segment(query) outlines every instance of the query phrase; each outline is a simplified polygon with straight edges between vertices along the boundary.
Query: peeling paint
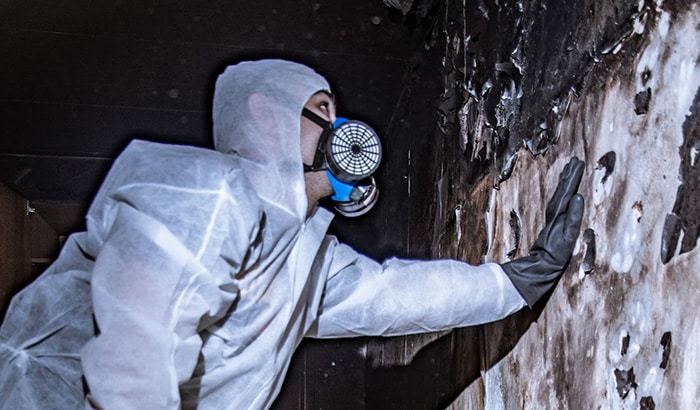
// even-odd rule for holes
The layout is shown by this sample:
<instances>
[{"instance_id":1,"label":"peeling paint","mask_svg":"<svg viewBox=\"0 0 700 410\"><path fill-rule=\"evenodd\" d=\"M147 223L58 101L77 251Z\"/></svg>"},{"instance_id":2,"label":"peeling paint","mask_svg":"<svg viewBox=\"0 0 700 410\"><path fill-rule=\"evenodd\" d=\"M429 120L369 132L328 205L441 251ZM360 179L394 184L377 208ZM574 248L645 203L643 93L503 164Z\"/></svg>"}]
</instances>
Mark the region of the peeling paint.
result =
<instances>
[{"instance_id":1,"label":"peeling paint","mask_svg":"<svg viewBox=\"0 0 700 410\"><path fill-rule=\"evenodd\" d=\"M613 180L609 178L614 167L614 163L615 155L614 151L610 151L598 161L598 165L595 169L595 174L593 180L593 205L599 205L603 203L606 197L607 197L611 194L613 187ZM604 165L600 165L602 160ZM609 158L606 162L605 158Z\"/></svg>"},{"instance_id":2,"label":"peeling paint","mask_svg":"<svg viewBox=\"0 0 700 410\"><path fill-rule=\"evenodd\" d=\"M510 214L510 222L511 236L514 242L512 249L507 253L507 258L511 259L515 258L518 254L520 246L521 232L522 230L521 225L520 218L517 212L513 209Z\"/></svg>"},{"instance_id":3,"label":"peeling paint","mask_svg":"<svg viewBox=\"0 0 700 410\"><path fill-rule=\"evenodd\" d=\"M677 251L681 232L681 220L675 214L667 214L663 225L663 229L661 241L660 257L663 263L668 263Z\"/></svg>"},{"instance_id":4,"label":"peeling paint","mask_svg":"<svg viewBox=\"0 0 700 410\"><path fill-rule=\"evenodd\" d=\"M595 231L589 228L585 229L582 235L582 240L586 247L585 250L583 261L581 264L581 269L584 274L590 274L594 272L596 268L596 248Z\"/></svg>"},{"instance_id":5,"label":"peeling paint","mask_svg":"<svg viewBox=\"0 0 700 410\"><path fill-rule=\"evenodd\" d=\"M634 101L634 112L638 115L642 115L647 113L652 94L651 88L647 88L646 90L638 92L635 96Z\"/></svg>"},{"instance_id":6,"label":"peeling paint","mask_svg":"<svg viewBox=\"0 0 700 410\"><path fill-rule=\"evenodd\" d=\"M511 408L601 408L620 409L695 408L700 392L700 350L695 342L700 335L700 318L687 312L700 298L700 255L697 246L700 217L700 169L697 157L700 150L700 65L700 50L691 39L699 38L700 5L677 2L615 2L615 11L600 3L588 3L598 22L616 20L618 25L630 24L619 33L604 33L603 24L597 25L601 42L590 48L592 64L581 66L583 79L571 74L569 88L548 94L546 110L552 117L541 115L537 108L522 105L518 114L530 119L524 132L514 120L497 125L509 129L511 141L517 138L519 157L506 183L493 190L487 213L489 242L484 260L500 261L512 255L514 209L522 227L521 246L532 243L548 193L556 184L556 175L571 155L582 157L587 164L580 190L587 201L582 233L569 269L535 321L498 365L483 368L486 390L467 388L450 409L460 409L485 394L487 402ZM520 82L524 92L521 103L537 98L541 107L550 80L563 73L570 55L552 55L552 65L532 60L533 25L523 27L519 61L524 61ZM574 54L585 42L573 35L551 43L552 51ZM496 180L506 161L508 146L492 144L495 156L489 175ZM487 326L487 334L496 334L519 324L515 319ZM542 76L541 91L527 88L534 69ZM513 15L509 12L495 13L492 8L491 21ZM523 22L536 12L524 4ZM560 73L548 75L543 67L558 67ZM479 100L474 96L470 107L479 107ZM477 124L479 115L471 115L472 125ZM459 126L467 133L471 132L466 123ZM550 10L560 5L545 2ZM578 36L587 34L572 28Z\"/></svg>"},{"instance_id":7,"label":"peeling paint","mask_svg":"<svg viewBox=\"0 0 700 410\"><path fill-rule=\"evenodd\" d=\"M616 388L618 393L623 400L627 397L630 392L637 388L638 384L637 386L635 379L634 369L630 368L629 370L615 369L614 374L616 381Z\"/></svg>"}]
</instances>

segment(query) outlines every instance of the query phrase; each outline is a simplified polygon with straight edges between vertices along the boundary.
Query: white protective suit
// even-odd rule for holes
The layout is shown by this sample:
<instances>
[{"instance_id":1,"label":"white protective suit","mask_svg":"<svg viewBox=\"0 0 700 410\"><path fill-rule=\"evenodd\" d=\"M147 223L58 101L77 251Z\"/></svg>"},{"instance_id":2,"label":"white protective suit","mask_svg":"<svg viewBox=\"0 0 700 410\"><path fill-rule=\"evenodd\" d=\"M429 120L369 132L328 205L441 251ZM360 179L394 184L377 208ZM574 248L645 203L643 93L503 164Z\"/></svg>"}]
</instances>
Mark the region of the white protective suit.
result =
<instances>
[{"instance_id":1,"label":"white protective suit","mask_svg":"<svg viewBox=\"0 0 700 410\"><path fill-rule=\"evenodd\" d=\"M330 89L326 81L308 67L286 61L266 60L230 66L217 80L213 107L215 150L133 141L116 160L87 214L88 231L71 235L58 259L41 277L14 298L0 333L0 407L13 409L102 407L112 409L202 408L207 409L268 408L278 393L293 353L303 337L348 337L362 335L397 335L440 330L498 320L524 307L525 303L497 263L475 266L452 260L418 261L391 259L381 265L325 234L333 214L319 207L308 220L300 146L300 118L303 105L317 91ZM85 376L90 393L86 401L81 375Z\"/></svg>"}]
</instances>

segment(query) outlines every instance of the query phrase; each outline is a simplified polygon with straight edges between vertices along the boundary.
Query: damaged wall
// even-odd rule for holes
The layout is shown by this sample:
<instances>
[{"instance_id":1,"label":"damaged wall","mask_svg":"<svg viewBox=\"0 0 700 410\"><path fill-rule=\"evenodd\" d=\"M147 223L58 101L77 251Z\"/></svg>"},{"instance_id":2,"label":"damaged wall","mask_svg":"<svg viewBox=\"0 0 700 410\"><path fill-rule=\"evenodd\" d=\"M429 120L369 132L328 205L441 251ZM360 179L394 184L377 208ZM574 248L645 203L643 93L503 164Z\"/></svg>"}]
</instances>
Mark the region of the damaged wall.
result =
<instances>
[{"instance_id":1,"label":"damaged wall","mask_svg":"<svg viewBox=\"0 0 700 410\"><path fill-rule=\"evenodd\" d=\"M482 378L474 377L449 409L587 408L695 408L700 391L700 352L694 342L700 335L700 323L694 311L700 292L700 254L697 248L700 194L698 103L700 99L699 5L680 1L557 2L547 1L508 3L481 0L472 2L448 1L441 3L440 24L432 48L443 48L444 85L433 151L414 156L416 171L429 174L422 210L428 209L423 218L415 218L411 246L414 253L479 261L503 261L525 255L543 223L545 203L557 185L558 173L574 154L587 162L580 190L587 202L581 236L569 268L548 301L498 323L480 327L480 341L462 351L468 360L452 351L453 361L478 360ZM468 339L474 329L454 332ZM429 242L424 232L433 232Z\"/></svg>"}]
</instances>

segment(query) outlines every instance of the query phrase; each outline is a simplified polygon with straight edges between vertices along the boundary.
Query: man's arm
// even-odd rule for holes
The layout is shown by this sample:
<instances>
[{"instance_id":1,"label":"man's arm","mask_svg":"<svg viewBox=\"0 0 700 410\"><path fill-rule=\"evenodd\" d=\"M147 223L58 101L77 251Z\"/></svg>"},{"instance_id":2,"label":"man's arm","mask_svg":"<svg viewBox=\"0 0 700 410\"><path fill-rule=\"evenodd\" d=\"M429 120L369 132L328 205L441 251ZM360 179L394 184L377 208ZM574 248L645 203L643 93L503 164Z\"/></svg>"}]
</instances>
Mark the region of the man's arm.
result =
<instances>
[{"instance_id":1,"label":"man's arm","mask_svg":"<svg viewBox=\"0 0 700 410\"><path fill-rule=\"evenodd\" d=\"M394 259L380 265L342 245L336 248L331 272L340 272L329 277L315 332L318 337L337 337L361 335L392 335L434 331L489 322L503 318L527 305L532 306L554 285L567 266L580 230L584 204L583 197L576 193L584 170L584 163L577 158L573 158L561 173L559 183L546 209L545 225L527 256L500 265L492 264L473 266L451 260L419 261L402 261Z\"/></svg>"},{"instance_id":2,"label":"man's arm","mask_svg":"<svg viewBox=\"0 0 700 410\"><path fill-rule=\"evenodd\" d=\"M334 249L332 272L337 272L328 279L318 319L309 336L316 337L348 337L366 335L388 336L437 331L495 321L516 312L525 306L525 302L498 264L474 266L459 261L449 260L420 261L391 259L381 264L341 244Z\"/></svg>"}]
</instances>

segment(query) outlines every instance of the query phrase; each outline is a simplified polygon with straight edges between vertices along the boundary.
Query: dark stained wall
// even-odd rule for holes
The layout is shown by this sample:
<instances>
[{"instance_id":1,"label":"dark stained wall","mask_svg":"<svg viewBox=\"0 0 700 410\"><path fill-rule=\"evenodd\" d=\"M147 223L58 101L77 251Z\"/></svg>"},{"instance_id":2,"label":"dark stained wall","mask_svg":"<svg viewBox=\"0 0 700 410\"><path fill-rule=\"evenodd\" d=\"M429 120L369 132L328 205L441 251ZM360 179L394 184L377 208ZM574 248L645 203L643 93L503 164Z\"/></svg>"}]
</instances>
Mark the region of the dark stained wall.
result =
<instances>
[{"instance_id":1,"label":"dark stained wall","mask_svg":"<svg viewBox=\"0 0 700 410\"><path fill-rule=\"evenodd\" d=\"M433 135L432 165L425 186L435 186L422 203L428 217L418 220L410 246L422 246L430 236L431 255L499 262L526 254L543 222L546 201L556 187L559 172L573 154L587 162L580 190L587 202L582 233L569 268L547 301L495 324L483 326L479 345L464 350L479 366L481 375L449 406L453 409L695 408L700 391L696 369L700 362L696 342L700 326L692 309L698 296L700 263L697 247L698 227L698 104L700 92L699 5L682 1L538 2L445 1L441 21L445 65L437 131ZM412 353L418 356L426 348L419 345Z\"/></svg>"}]
</instances>

